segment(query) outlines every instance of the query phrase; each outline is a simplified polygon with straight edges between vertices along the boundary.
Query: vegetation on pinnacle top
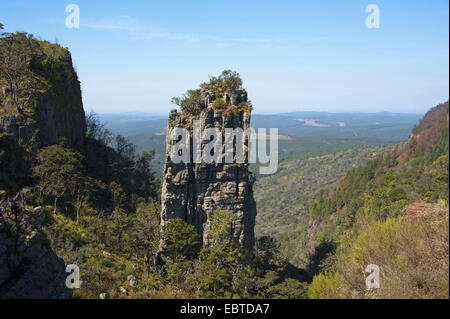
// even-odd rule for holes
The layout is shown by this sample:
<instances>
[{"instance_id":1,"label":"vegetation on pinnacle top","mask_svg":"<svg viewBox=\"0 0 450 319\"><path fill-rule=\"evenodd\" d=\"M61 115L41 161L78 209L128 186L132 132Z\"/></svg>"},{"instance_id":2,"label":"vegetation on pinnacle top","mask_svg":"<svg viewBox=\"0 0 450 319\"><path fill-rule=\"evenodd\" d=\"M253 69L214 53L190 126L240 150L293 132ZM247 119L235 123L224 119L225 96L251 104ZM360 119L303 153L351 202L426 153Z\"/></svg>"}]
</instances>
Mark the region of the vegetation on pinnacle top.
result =
<instances>
[{"instance_id":1,"label":"vegetation on pinnacle top","mask_svg":"<svg viewBox=\"0 0 450 319\"><path fill-rule=\"evenodd\" d=\"M210 80L201 84L199 89L188 90L187 92L180 97L176 97L172 98L172 103L180 106L181 112L187 115L191 115L196 116L203 110L209 107L216 109L233 112L244 111L251 110L251 105L247 100L247 91L242 87L243 82L239 73L229 70L225 70L218 76L210 76Z\"/></svg>"},{"instance_id":2,"label":"vegetation on pinnacle top","mask_svg":"<svg viewBox=\"0 0 450 319\"><path fill-rule=\"evenodd\" d=\"M200 86L202 90L210 90L212 93L217 94L229 93L234 92L242 88L243 82L239 73L229 70L224 70L220 76L216 77L211 75L209 82L202 83Z\"/></svg>"}]
</instances>

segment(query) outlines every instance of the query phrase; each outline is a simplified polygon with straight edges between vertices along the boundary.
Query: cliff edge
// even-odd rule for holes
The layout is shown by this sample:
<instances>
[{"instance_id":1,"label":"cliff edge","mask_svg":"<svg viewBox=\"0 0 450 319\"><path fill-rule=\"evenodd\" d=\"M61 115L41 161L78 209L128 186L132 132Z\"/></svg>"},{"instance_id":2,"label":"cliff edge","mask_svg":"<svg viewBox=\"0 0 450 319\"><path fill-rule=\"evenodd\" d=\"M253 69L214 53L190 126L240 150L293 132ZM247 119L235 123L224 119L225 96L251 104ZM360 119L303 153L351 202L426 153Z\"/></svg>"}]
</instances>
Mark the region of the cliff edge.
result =
<instances>
[{"instance_id":1,"label":"cliff edge","mask_svg":"<svg viewBox=\"0 0 450 319\"><path fill-rule=\"evenodd\" d=\"M73 66L70 52L61 46L45 41L40 41L25 33L7 34L0 39L0 133L12 134L16 139L36 148L44 147L57 143L62 136L72 148L78 146L84 142L86 131L85 113L83 107L79 80Z\"/></svg>"}]
</instances>

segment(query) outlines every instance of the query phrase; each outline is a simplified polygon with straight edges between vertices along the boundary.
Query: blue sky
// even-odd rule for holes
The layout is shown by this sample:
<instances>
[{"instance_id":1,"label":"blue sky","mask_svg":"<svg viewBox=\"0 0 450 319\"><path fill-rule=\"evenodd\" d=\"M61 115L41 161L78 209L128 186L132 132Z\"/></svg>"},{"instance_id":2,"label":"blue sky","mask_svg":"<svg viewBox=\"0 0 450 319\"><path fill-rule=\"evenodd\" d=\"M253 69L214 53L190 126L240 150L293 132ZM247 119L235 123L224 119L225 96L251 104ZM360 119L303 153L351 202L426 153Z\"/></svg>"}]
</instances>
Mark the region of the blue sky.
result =
<instances>
[{"instance_id":1,"label":"blue sky","mask_svg":"<svg viewBox=\"0 0 450 319\"><path fill-rule=\"evenodd\" d=\"M17 0L1 2L0 21L7 31L23 30L50 41L58 40L60 44L70 49L81 81L85 109L103 113L129 112L134 111L164 113L175 107L170 104L171 97L179 95L225 69L232 69L241 73L256 113L270 113L307 110L336 112L345 111L375 112L380 111L422 113L431 107L449 98L449 12L448 1L433 0L425 1L361 1L357 0L335 1L210 1L185 0L177 1L86 1ZM66 6L73 3L80 7L81 28L77 29L66 29ZM372 2L380 7L380 29L367 29L365 7Z\"/></svg>"}]
</instances>

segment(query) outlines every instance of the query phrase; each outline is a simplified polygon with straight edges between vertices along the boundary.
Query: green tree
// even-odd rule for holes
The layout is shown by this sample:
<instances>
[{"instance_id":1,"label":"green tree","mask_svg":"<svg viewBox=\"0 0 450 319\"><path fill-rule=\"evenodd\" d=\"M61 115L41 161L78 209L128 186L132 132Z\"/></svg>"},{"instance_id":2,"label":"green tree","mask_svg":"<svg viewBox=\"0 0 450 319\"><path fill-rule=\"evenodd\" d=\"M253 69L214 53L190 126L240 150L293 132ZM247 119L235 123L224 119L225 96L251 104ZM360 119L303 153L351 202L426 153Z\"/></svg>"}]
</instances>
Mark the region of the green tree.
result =
<instances>
[{"instance_id":1,"label":"green tree","mask_svg":"<svg viewBox=\"0 0 450 319\"><path fill-rule=\"evenodd\" d=\"M156 264L155 258L159 247L160 233L160 217L159 219L160 207L158 202L149 202L151 203L139 205L129 233L130 248L132 252L138 259L143 258L145 266L147 271L153 271Z\"/></svg>"},{"instance_id":2,"label":"green tree","mask_svg":"<svg viewBox=\"0 0 450 319\"><path fill-rule=\"evenodd\" d=\"M192 259L196 257L201 247L200 239L200 235L196 231L194 227L186 222L179 218L175 218L170 220L165 227L164 233L165 239L165 250L166 254L174 260L182 259L183 258Z\"/></svg>"},{"instance_id":3,"label":"green tree","mask_svg":"<svg viewBox=\"0 0 450 319\"><path fill-rule=\"evenodd\" d=\"M255 256L257 260L258 266L267 271L278 271L286 266L287 262L280 252L280 245L276 242L274 238L269 236L264 236L256 238L255 249Z\"/></svg>"},{"instance_id":4,"label":"green tree","mask_svg":"<svg viewBox=\"0 0 450 319\"><path fill-rule=\"evenodd\" d=\"M208 241L210 246L220 246L224 247L230 245L233 238L232 235L232 229L234 217L233 213L226 211L218 210L213 213L211 217L211 223L210 230L208 233Z\"/></svg>"},{"instance_id":5,"label":"green tree","mask_svg":"<svg viewBox=\"0 0 450 319\"><path fill-rule=\"evenodd\" d=\"M34 57L38 54L40 46L38 42L34 39L33 35L21 31L16 33L3 33L0 39L0 84L6 85L9 92L10 99L12 103L16 108L19 113L23 114L38 92L42 92L42 85L40 80L36 74L31 71L31 64Z\"/></svg>"},{"instance_id":6,"label":"green tree","mask_svg":"<svg viewBox=\"0 0 450 319\"><path fill-rule=\"evenodd\" d=\"M110 183L109 188L112 198L112 200L114 207L117 207L121 209L127 209L125 208L129 206L127 204L129 201L127 194L126 194L121 186L121 185L114 181Z\"/></svg>"},{"instance_id":7,"label":"green tree","mask_svg":"<svg viewBox=\"0 0 450 319\"><path fill-rule=\"evenodd\" d=\"M145 198L149 196L153 198L157 197L159 193L160 183L159 179L155 178L154 173L151 168L151 164L154 159L155 155L155 150L151 150L150 152L144 151L142 153L135 162L134 167L133 181L136 186L136 193Z\"/></svg>"},{"instance_id":8,"label":"green tree","mask_svg":"<svg viewBox=\"0 0 450 319\"><path fill-rule=\"evenodd\" d=\"M103 188L102 184L96 180L83 174L84 173L77 173L72 175L72 178L67 184L68 189L70 198L70 202L75 210L76 216L76 223L78 224L79 222L81 210L82 207L90 193L97 188Z\"/></svg>"},{"instance_id":9,"label":"green tree","mask_svg":"<svg viewBox=\"0 0 450 319\"><path fill-rule=\"evenodd\" d=\"M339 290L341 286L341 280L339 275L340 274L336 273L334 274L326 271L318 275L314 276L313 280L310 286L309 285L308 295L310 299L318 299L337 298Z\"/></svg>"},{"instance_id":10,"label":"green tree","mask_svg":"<svg viewBox=\"0 0 450 319\"><path fill-rule=\"evenodd\" d=\"M60 143L41 149L37 156L38 162L33 171L33 176L36 180L36 185L38 192L38 201L42 202L43 199L53 200L53 212L56 213L58 202L61 198L65 198L67 202L71 203L76 213L77 224L80 216L80 211L84 201L89 194L99 183L95 180L84 175L83 156L67 147L64 142Z\"/></svg>"},{"instance_id":11,"label":"green tree","mask_svg":"<svg viewBox=\"0 0 450 319\"><path fill-rule=\"evenodd\" d=\"M26 203L33 196L29 188L25 188L13 197L7 198L0 198L0 231L6 233L7 236L13 240L13 253L16 254L21 239L23 240L25 237L30 236L32 232L37 230L37 225L33 221L34 215L27 210ZM14 261L12 259L7 261ZM16 267L18 265L11 265Z\"/></svg>"},{"instance_id":12,"label":"green tree","mask_svg":"<svg viewBox=\"0 0 450 319\"><path fill-rule=\"evenodd\" d=\"M287 279L280 283L272 286L267 289L272 299L308 299L308 286L305 282L301 282L295 279L291 278L287 278Z\"/></svg>"},{"instance_id":13,"label":"green tree","mask_svg":"<svg viewBox=\"0 0 450 319\"><path fill-rule=\"evenodd\" d=\"M222 93L235 91L242 88L243 82L239 73L231 70L225 70L217 77L211 76L209 82L203 83L200 87L207 89L211 89L215 93L221 94Z\"/></svg>"},{"instance_id":14,"label":"green tree","mask_svg":"<svg viewBox=\"0 0 450 319\"><path fill-rule=\"evenodd\" d=\"M195 285L194 289L197 296L202 297L232 297L233 293L233 280L238 272L244 269L240 267L243 258L240 246L232 241L232 222L234 218L232 212L220 211L215 211L211 218L211 227L208 233L208 247L203 248L200 252L198 261L195 266L195 271L188 279ZM236 279L235 286L247 286L243 283L245 274L241 272L242 278Z\"/></svg>"},{"instance_id":15,"label":"green tree","mask_svg":"<svg viewBox=\"0 0 450 319\"><path fill-rule=\"evenodd\" d=\"M112 228L111 233L114 245L113 248L117 249L117 251L121 251L123 246L123 242L127 240L123 238L126 236L128 227L130 226L130 220L128 216L124 210L119 207L115 207L112 216Z\"/></svg>"},{"instance_id":16,"label":"green tree","mask_svg":"<svg viewBox=\"0 0 450 319\"><path fill-rule=\"evenodd\" d=\"M105 127L103 123L101 123L96 113L92 111L90 113L86 115L86 123L87 129L86 136L101 142L104 145L109 145L112 141L113 134L108 130Z\"/></svg>"},{"instance_id":17,"label":"green tree","mask_svg":"<svg viewBox=\"0 0 450 319\"><path fill-rule=\"evenodd\" d=\"M237 266L239 253L237 248L231 249L226 247L222 247L218 245L214 245L201 250L198 261L195 266L195 271L187 280L192 282L194 291L198 297L205 298L209 298L232 297L232 280Z\"/></svg>"},{"instance_id":18,"label":"green tree","mask_svg":"<svg viewBox=\"0 0 450 319\"><path fill-rule=\"evenodd\" d=\"M221 109L226 108L227 104L226 103L222 98L219 98L215 100L213 104L213 108L217 109Z\"/></svg>"},{"instance_id":19,"label":"green tree","mask_svg":"<svg viewBox=\"0 0 450 319\"><path fill-rule=\"evenodd\" d=\"M200 106L201 98L200 90L196 89L198 90L189 90L184 94L180 97L176 97L172 98L172 103L176 104L176 105L180 106L181 111L187 114L196 115L200 114L201 108Z\"/></svg>"}]
</instances>

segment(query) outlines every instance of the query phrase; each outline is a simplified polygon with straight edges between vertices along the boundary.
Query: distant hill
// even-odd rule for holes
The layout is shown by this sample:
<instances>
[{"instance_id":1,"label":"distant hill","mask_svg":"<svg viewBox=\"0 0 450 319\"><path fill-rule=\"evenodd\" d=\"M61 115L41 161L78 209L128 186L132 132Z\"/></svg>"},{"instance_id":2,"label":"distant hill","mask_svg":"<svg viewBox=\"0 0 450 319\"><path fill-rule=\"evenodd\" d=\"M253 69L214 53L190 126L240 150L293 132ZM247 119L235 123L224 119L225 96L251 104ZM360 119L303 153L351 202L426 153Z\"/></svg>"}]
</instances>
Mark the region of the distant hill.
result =
<instances>
[{"instance_id":1,"label":"distant hill","mask_svg":"<svg viewBox=\"0 0 450 319\"><path fill-rule=\"evenodd\" d=\"M144 133L150 133L165 132L167 121L167 115L161 115L149 113L121 113L119 114L98 114L99 120L110 130L116 134L127 136Z\"/></svg>"},{"instance_id":2,"label":"distant hill","mask_svg":"<svg viewBox=\"0 0 450 319\"><path fill-rule=\"evenodd\" d=\"M309 226L305 234L309 243L316 246L311 255L309 269L310 273L315 276L310 288L310 298L448 298L449 294L448 284L449 232L448 226L449 174L449 105L447 101L431 109L413 130L408 141L404 147L370 161L364 166L354 169L347 173L336 188L319 192L309 208L310 217ZM368 292L365 286L364 268L370 264L375 264L381 269L380 288Z\"/></svg>"},{"instance_id":3,"label":"distant hill","mask_svg":"<svg viewBox=\"0 0 450 319\"><path fill-rule=\"evenodd\" d=\"M335 113L313 112L297 112L293 113L289 113L269 115L254 115L252 118L252 127L278 127L281 134L302 134L353 138L354 137L373 138L385 143L392 143L407 139L409 134L422 115L417 114L377 113Z\"/></svg>"},{"instance_id":4,"label":"distant hill","mask_svg":"<svg viewBox=\"0 0 450 319\"><path fill-rule=\"evenodd\" d=\"M332 188L337 186L340 180L349 170L365 164L369 160L393 150L394 145L386 145L384 146L361 146L342 151L334 151L321 154L312 154L287 160L280 164L279 170L275 175L258 178L254 187L255 199L257 203L258 213L256 221L256 236L270 235L276 238L280 245L281 250L291 263L299 267L307 267L310 249L307 234L309 222L309 214L308 209L309 202L322 188Z\"/></svg>"},{"instance_id":5,"label":"distant hill","mask_svg":"<svg viewBox=\"0 0 450 319\"><path fill-rule=\"evenodd\" d=\"M406 139L414 126L422 116L421 114L381 113L335 113L313 112L296 112L294 113L288 113L268 115L262 115L256 114L252 115L252 120L251 125L255 128L278 128L281 134L299 134L329 136L350 137L368 137L375 138L385 142L397 142ZM161 133L165 132L167 123L167 116L155 114L139 113L123 113L121 114L99 114L99 119L114 133L126 136L131 136L152 133Z\"/></svg>"}]
</instances>

